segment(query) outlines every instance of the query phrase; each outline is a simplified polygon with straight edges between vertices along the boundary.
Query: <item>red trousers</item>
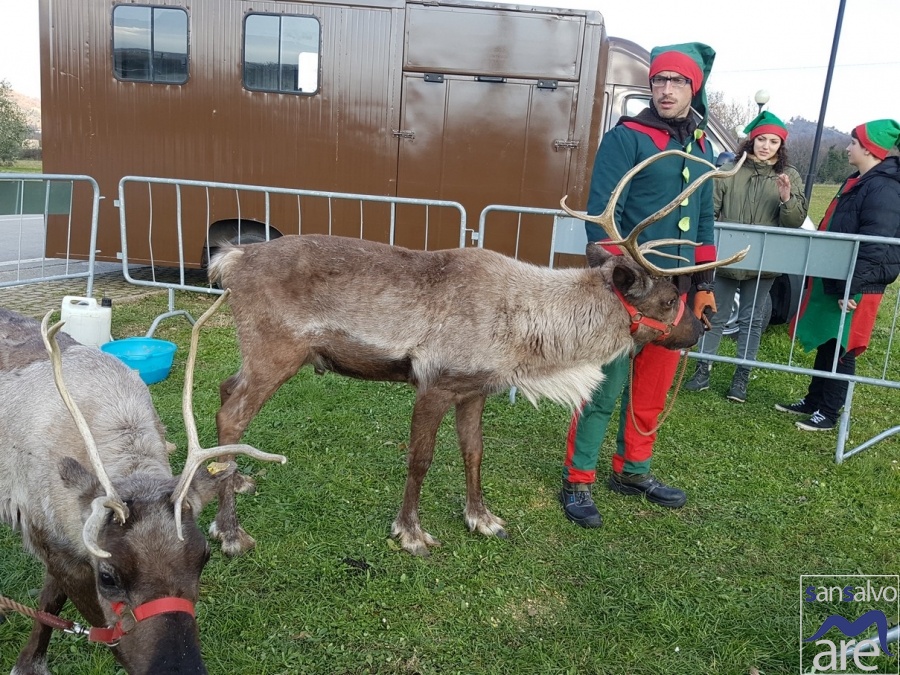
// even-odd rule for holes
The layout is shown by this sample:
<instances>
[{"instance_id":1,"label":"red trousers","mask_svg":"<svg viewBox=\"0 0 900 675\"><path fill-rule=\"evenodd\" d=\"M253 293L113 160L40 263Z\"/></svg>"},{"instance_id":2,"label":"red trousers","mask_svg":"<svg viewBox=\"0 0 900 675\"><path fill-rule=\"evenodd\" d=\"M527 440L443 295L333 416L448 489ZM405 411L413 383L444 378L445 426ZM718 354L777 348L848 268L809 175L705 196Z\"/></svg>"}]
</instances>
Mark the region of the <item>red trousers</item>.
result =
<instances>
[{"instance_id":1,"label":"red trousers","mask_svg":"<svg viewBox=\"0 0 900 675\"><path fill-rule=\"evenodd\" d=\"M573 416L567 438L567 449L563 472L564 479L574 483L591 483L595 481L598 457L615 404L621 397L620 420L617 436L617 449L612 458L612 467L615 472L648 473L656 436L655 429L673 381L680 357L680 352L649 343L635 356L626 355L604 366L604 380Z\"/></svg>"}]
</instances>

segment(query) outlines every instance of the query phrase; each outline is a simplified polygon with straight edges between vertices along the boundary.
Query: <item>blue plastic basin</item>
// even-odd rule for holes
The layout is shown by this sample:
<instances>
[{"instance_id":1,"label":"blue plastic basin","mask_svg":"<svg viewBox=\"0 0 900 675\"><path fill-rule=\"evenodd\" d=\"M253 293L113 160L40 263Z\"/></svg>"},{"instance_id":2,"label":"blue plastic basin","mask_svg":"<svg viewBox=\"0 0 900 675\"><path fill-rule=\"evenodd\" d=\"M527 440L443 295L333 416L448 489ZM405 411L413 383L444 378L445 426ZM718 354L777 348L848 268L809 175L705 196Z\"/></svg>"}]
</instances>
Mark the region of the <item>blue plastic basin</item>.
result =
<instances>
[{"instance_id":1,"label":"blue plastic basin","mask_svg":"<svg viewBox=\"0 0 900 675\"><path fill-rule=\"evenodd\" d=\"M159 382L167 378L171 369L177 347L174 343L153 338L139 337L131 337L106 343L100 346L101 351L114 355L130 367L138 372L142 380L148 385Z\"/></svg>"}]
</instances>

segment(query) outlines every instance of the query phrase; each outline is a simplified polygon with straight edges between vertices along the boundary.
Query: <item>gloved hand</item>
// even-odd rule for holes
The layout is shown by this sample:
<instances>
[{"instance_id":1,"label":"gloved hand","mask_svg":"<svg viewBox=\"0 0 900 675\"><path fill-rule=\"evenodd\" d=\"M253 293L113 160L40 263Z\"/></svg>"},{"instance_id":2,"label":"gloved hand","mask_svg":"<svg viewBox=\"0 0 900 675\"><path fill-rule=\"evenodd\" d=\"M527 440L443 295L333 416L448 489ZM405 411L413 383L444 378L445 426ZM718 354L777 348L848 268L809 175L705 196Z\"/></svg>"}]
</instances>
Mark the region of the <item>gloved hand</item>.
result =
<instances>
[{"instance_id":1,"label":"gloved hand","mask_svg":"<svg viewBox=\"0 0 900 675\"><path fill-rule=\"evenodd\" d=\"M693 303L693 313L704 325L707 331L711 328L710 319L711 315L716 313L717 309L713 291L705 291L699 290L695 292Z\"/></svg>"}]
</instances>

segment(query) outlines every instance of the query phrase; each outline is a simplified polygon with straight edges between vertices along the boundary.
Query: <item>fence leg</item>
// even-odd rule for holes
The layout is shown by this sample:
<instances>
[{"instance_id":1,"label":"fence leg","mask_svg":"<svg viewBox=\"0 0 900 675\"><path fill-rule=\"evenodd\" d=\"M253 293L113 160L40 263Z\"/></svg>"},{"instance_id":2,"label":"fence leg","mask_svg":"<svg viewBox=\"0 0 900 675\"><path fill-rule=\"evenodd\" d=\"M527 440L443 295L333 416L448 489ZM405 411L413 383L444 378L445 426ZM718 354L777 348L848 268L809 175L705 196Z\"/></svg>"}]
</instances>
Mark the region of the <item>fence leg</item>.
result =
<instances>
[{"instance_id":1,"label":"fence leg","mask_svg":"<svg viewBox=\"0 0 900 675\"><path fill-rule=\"evenodd\" d=\"M145 336L149 338L153 336L153 334L161 321L167 318L181 315L185 316L192 326L196 320L185 310L174 310L175 296L175 290L170 288L168 291L168 299L169 311L159 315L155 318Z\"/></svg>"},{"instance_id":2,"label":"fence leg","mask_svg":"<svg viewBox=\"0 0 900 675\"><path fill-rule=\"evenodd\" d=\"M841 464L845 457L844 453L849 430L851 407L852 409L852 402L855 386L855 382L851 381L848 384L848 388L845 400L844 408L839 417L838 438L835 460L837 464Z\"/></svg>"}]
</instances>

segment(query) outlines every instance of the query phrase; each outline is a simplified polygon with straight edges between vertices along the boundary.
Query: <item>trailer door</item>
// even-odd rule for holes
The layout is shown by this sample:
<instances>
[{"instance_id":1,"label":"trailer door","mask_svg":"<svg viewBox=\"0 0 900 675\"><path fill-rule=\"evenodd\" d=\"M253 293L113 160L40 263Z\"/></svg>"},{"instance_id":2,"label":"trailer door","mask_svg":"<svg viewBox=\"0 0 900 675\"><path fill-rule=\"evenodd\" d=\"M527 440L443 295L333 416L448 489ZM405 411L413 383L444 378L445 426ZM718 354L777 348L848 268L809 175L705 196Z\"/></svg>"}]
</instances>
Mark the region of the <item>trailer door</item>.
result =
<instances>
[{"instance_id":1,"label":"trailer door","mask_svg":"<svg viewBox=\"0 0 900 675\"><path fill-rule=\"evenodd\" d=\"M575 116L586 16L568 11L525 11L515 6L474 6L407 3L399 136L398 195L459 201L466 208L469 229L477 229L479 212L488 204L500 204L555 208L565 191L572 152ZM532 230L516 245L514 214L495 214L488 223L489 234L484 243L490 248L545 263L551 234L548 227L543 239ZM429 248L458 246L458 230L455 224L429 222ZM495 224L505 218L514 222L511 228Z\"/></svg>"},{"instance_id":2,"label":"trailer door","mask_svg":"<svg viewBox=\"0 0 900 675\"><path fill-rule=\"evenodd\" d=\"M404 76L401 110L402 132L399 151L398 195L460 201L466 207L469 228L477 229L479 212L489 203L553 208L557 206L567 183L576 90L575 83L526 81L487 81L476 77L448 76L439 77L408 74ZM458 245L454 223L429 223L429 248L444 248ZM515 245L513 227L500 227L492 222L490 248L512 254ZM530 237L519 244L519 257L529 258L528 250L546 252L548 242L539 242ZM497 213L496 219L514 219Z\"/></svg>"}]
</instances>

